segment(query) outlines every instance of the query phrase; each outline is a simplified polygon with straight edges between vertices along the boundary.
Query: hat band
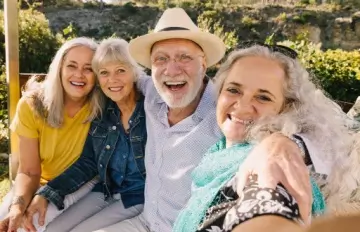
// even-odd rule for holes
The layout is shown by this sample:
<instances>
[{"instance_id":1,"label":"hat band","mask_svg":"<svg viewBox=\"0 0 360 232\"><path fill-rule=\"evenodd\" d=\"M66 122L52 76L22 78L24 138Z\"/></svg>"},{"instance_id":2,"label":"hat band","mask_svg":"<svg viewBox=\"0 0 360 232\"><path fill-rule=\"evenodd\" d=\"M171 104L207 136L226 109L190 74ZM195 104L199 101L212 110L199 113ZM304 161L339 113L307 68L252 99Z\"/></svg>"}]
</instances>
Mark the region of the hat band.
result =
<instances>
[{"instance_id":1,"label":"hat band","mask_svg":"<svg viewBox=\"0 0 360 232\"><path fill-rule=\"evenodd\" d=\"M159 32L165 31L169 31L184 30L190 30L188 28L178 27L168 27L164 28L158 31Z\"/></svg>"}]
</instances>

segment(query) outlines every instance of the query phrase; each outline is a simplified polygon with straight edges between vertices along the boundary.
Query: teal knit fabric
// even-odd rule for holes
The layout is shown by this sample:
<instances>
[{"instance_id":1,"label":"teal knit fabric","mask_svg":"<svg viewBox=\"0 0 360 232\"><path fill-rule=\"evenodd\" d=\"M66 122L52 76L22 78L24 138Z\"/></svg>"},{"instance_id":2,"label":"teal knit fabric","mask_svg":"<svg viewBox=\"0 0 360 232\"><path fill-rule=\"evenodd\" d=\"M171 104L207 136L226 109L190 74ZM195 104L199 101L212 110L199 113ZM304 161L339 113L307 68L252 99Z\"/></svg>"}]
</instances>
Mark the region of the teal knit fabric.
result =
<instances>
[{"instance_id":1,"label":"teal knit fabric","mask_svg":"<svg viewBox=\"0 0 360 232\"><path fill-rule=\"evenodd\" d=\"M238 169L252 149L253 145L246 143L238 144L226 149L226 141L224 137L220 141L211 147L202 160L192 173L193 184L194 188L192 195L184 209L179 214L173 227L173 232L195 232L205 215L206 211L211 205L220 189L234 176ZM313 215L319 215L323 213L325 209L325 202L322 194L315 182L311 180L313 196L313 200L312 211Z\"/></svg>"}]
</instances>

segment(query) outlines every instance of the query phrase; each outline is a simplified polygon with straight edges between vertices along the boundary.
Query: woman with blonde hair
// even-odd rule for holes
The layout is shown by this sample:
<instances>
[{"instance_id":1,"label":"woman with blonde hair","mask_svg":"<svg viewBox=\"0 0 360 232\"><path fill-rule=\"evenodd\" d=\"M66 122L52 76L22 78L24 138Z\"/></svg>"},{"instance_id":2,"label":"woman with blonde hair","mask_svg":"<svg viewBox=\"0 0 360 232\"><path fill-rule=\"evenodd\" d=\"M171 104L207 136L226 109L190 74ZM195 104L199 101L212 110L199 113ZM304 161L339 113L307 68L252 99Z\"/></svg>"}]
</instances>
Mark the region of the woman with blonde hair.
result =
<instances>
[{"instance_id":1,"label":"woman with blonde hair","mask_svg":"<svg viewBox=\"0 0 360 232\"><path fill-rule=\"evenodd\" d=\"M93 231L132 217L136 216L142 211L144 200L145 172L144 157L147 138L144 105L144 96L136 89L136 81L142 73L142 69L131 57L128 50L128 44L124 39L110 38L101 42L93 58L92 67L97 76L100 87L107 98L103 107L103 114L95 118L91 124L89 134L80 158L63 173L40 188L28 209L30 217L26 220L33 221L32 216L36 210L40 215L40 220L46 222L42 230L54 232L59 231ZM67 196L85 185L98 175L101 182L89 193L73 205L67 204ZM57 208L59 216L46 226L50 220L46 219L48 215L48 208L54 204ZM33 226L27 223L26 228L33 230Z\"/></svg>"},{"instance_id":2,"label":"woman with blonde hair","mask_svg":"<svg viewBox=\"0 0 360 232\"><path fill-rule=\"evenodd\" d=\"M346 164L353 140L350 131L347 127L348 119L335 103L324 95L311 80L307 71L296 58L296 52L286 47L276 45L272 46L251 42L232 52L220 68L215 78L215 82L218 86L217 117L217 122L224 136L220 141L210 148L192 174L194 190L190 199L176 221L173 232L218 231L255 231L256 226L266 223L268 231L274 231L288 221L297 229L295 222L299 224L308 224L312 218L325 213L325 197L320 190L327 184L326 180L327 175L331 175L337 170L337 166ZM302 151L304 160L309 167L312 180L312 215L301 215L298 205L294 198L284 186L280 184L273 186L263 186L263 180L246 173L239 172L236 178L243 178L243 182L247 183L241 194L237 194L235 175L238 170L238 166L246 166L246 157L261 151L257 151L256 144L267 139L269 135L273 133L286 136L294 140ZM310 158L303 140L299 135L304 134L315 144L319 144L317 148L322 153L314 154ZM297 169L291 171L295 177L299 174Z\"/></svg>"},{"instance_id":3,"label":"woman with blonde hair","mask_svg":"<svg viewBox=\"0 0 360 232\"><path fill-rule=\"evenodd\" d=\"M59 175L76 161L81 154L90 125L90 121L100 112L101 98L101 91L95 87L95 75L92 70L91 63L94 53L98 45L90 38L76 38L64 43L57 52L49 68L49 72L42 83L37 83L35 79L31 79L17 106L16 115L10 128L19 138L19 165L13 189L6 196L1 206L0 212L2 221L0 225L3 230L16 231L19 227L26 209L38 188ZM79 194L89 191L92 186L85 186Z\"/></svg>"}]
</instances>

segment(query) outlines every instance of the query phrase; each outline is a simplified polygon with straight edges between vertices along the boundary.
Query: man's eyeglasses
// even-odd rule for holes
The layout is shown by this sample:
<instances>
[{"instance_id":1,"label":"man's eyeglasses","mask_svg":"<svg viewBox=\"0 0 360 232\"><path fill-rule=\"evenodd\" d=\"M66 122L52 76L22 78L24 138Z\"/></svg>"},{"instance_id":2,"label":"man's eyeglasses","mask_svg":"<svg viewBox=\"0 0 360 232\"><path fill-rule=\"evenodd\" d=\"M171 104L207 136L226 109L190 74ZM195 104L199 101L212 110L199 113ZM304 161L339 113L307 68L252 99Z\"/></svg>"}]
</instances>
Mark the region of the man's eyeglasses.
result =
<instances>
[{"instance_id":1,"label":"man's eyeglasses","mask_svg":"<svg viewBox=\"0 0 360 232\"><path fill-rule=\"evenodd\" d=\"M194 60L194 57L197 57L187 54L181 54L177 55L173 58L171 58L165 55L157 55L151 58L151 61L153 65L158 66L164 66L168 64L171 60L174 60L178 65L182 65L183 66L189 63ZM203 57L205 56L198 55L197 56Z\"/></svg>"},{"instance_id":2,"label":"man's eyeglasses","mask_svg":"<svg viewBox=\"0 0 360 232\"><path fill-rule=\"evenodd\" d=\"M254 46L261 46L266 47L272 51L273 52L278 52L293 59L296 59L298 56L297 52L290 48L282 45L271 45L265 44L261 42L257 41L243 41L238 44L237 48L240 49L248 48Z\"/></svg>"}]
</instances>

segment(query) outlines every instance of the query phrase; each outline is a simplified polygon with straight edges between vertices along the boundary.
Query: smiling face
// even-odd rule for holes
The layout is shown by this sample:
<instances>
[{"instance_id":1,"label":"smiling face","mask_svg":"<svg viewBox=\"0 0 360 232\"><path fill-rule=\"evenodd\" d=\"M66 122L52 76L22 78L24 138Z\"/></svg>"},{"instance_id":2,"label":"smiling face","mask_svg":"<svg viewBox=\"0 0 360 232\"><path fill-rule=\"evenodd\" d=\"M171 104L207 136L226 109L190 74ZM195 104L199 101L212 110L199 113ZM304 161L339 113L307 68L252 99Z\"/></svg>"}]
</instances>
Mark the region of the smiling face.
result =
<instances>
[{"instance_id":1,"label":"smiling face","mask_svg":"<svg viewBox=\"0 0 360 232\"><path fill-rule=\"evenodd\" d=\"M206 66L204 55L200 47L191 41L183 39L172 39L158 42L153 46L151 54L152 72L153 81L157 90L160 95L170 108L185 108L193 102L200 92L203 86L203 79L205 74Z\"/></svg>"},{"instance_id":2,"label":"smiling face","mask_svg":"<svg viewBox=\"0 0 360 232\"><path fill-rule=\"evenodd\" d=\"M83 46L79 46L71 49L66 54L63 59L61 70L61 79L64 90L65 96L65 100L80 101L86 98L91 91L94 87L95 83L95 76L93 72L91 67L91 63L94 53L94 51L87 47Z\"/></svg>"},{"instance_id":3,"label":"smiling face","mask_svg":"<svg viewBox=\"0 0 360 232\"><path fill-rule=\"evenodd\" d=\"M114 62L106 64L99 66L98 77L101 88L105 95L115 102L117 103L121 102L125 100L135 91L134 86L134 75L132 70L126 65L122 64L118 62Z\"/></svg>"},{"instance_id":4,"label":"smiling face","mask_svg":"<svg viewBox=\"0 0 360 232\"><path fill-rule=\"evenodd\" d=\"M241 142L244 138L247 126L261 117L275 115L281 111L284 101L283 87L286 79L285 73L281 65L276 61L266 58L254 56L250 56L238 59L232 66L223 84L218 100L216 112L217 116L217 122L225 136L228 145Z\"/></svg>"}]
</instances>

